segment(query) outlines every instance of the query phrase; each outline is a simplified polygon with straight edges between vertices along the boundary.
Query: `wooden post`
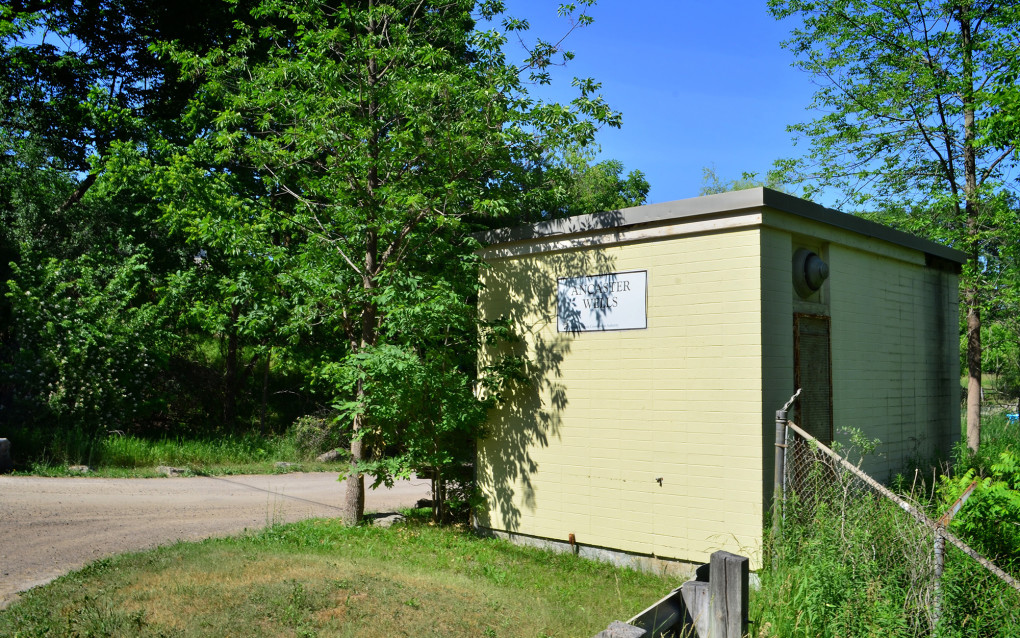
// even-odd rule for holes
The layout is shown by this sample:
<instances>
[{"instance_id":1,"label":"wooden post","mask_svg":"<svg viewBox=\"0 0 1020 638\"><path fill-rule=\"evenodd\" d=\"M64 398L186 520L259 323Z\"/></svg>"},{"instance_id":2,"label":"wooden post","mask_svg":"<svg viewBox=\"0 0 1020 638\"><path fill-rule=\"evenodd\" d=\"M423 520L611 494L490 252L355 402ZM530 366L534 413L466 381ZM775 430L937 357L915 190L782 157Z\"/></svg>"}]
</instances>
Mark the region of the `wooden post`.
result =
<instances>
[{"instance_id":1,"label":"wooden post","mask_svg":"<svg viewBox=\"0 0 1020 638\"><path fill-rule=\"evenodd\" d=\"M709 582L695 580L686 582L682 586L681 591L687 614L686 624L695 628L694 636L707 638L709 630Z\"/></svg>"},{"instance_id":2,"label":"wooden post","mask_svg":"<svg viewBox=\"0 0 1020 638\"><path fill-rule=\"evenodd\" d=\"M741 638L746 634L748 627L749 595L749 559L724 551L717 551L711 555L709 583L709 625L708 638Z\"/></svg>"}]
</instances>

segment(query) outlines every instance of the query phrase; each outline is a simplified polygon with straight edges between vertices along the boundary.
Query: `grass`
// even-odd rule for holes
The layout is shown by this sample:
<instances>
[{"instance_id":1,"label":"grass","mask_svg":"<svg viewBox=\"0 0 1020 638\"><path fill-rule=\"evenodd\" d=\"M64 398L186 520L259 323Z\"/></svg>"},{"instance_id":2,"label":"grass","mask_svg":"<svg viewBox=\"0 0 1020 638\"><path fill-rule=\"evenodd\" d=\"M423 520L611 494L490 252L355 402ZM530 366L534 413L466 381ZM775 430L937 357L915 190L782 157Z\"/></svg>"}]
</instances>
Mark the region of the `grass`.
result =
<instances>
[{"instance_id":1,"label":"grass","mask_svg":"<svg viewBox=\"0 0 1020 638\"><path fill-rule=\"evenodd\" d=\"M0 636L373 636L514 637L591 636L605 628L613 619L627 619L680 584L670 579L511 544L501 540L480 538L458 529L409 524L386 529L363 526L351 528L329 520L316 520L274 527L254 535L170 546L104 560L26 593L20 601L0 613Z\"/></svg>"},{"instance_id":2,"label":"grass","mask_svg":"<svg viewBox=\"0 0 1020 638\"><path fill-rule=\"evenodd\" d=\"M9 435L14 451L29 450L21 458L29 457L17 467L17 472L42 476L65 476L77 474L69 469L78 465L88 465L91 476L116 478L161 476L157 466L169 466L185 469L185 474L204 475L254 474L276 473L296 470L315 471L336 469L336 463L322 463L315 461L315 453L303 449L292 435L275 435L263 437L254 434L226 435L196 439L168 438L148 439L130 435L110 434L94 438L78 430L67 430L47 433L36 431L16 430ZM277 468L279 462L294 464L287 468Z\"/></svg>"},{"instance_id":3,"label":"grass","mask_svg":"<svg viewBox=\"0 0 1020 638\"><path fill-rule=\"evenodd\" d=\"M1016 424L1010 425L1003 411L992 415L983 415L981 421L981 442L978 453L974 454L961 448L959 452L956 465L957 471L961 472L973 467L982 475L987 475L991 464L997 461L1001 453L1007 450L1011 450L1015 453L1020 453L1020 425ZM965 442L965 421L962 426L963 432L961 440Z\"/></svg>"},{"instance_id":4,"label":"grass","mask_svg":"<svg viewBox=\"0 0 1020 638\"><path fill-rule=\"evenodd\" d=\"M938 595L933 552L934 534L920 525L889 500L878 497L846 473L816 467L806 478L797 479L804 489L787 501L780 535L767 535L760 590L751 595L751 615L757 637L815 637L916 636L1013 638L1020 635L1020 595L950 544L946 542L945 572L941 581L941 615L936 627L935 601ZM961 473L969 468L987 469L1004 449L1020 450L1020 427L1009 426L1003 414L983 418L982 449L976 456L959 447L954 473ZM937 497L940 487L907 484L905 497L936 517L945 510L945 502ZM993 517L992 526L1013 524L1005 508Z\"/></svg>"}]
</instances>

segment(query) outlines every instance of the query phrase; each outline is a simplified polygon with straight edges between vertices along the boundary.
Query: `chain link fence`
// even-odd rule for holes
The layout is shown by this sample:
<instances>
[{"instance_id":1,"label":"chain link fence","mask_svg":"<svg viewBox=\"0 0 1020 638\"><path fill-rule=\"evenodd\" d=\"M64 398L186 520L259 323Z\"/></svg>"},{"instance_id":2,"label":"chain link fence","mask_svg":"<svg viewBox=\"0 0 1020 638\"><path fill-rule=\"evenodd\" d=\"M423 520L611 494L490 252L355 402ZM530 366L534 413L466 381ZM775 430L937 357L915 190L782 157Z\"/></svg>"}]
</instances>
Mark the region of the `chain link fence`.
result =
<instances>
[{"instance_id":1,"label":"chain link fence","mask_svg":"<svg viewBox=\"0 0 1020 638\"><path fill-rule=\"evenodd\" d=\"M839 545L843 550L843 564L830 568L850 576L839 582L867 583L854 596L887 596L892 589L896 600L902 600L902 619L906 618L905 634L923 636L1020 636L1020 584L947 530L931 485L916 485L905 495L893 493L860 470L860 457L855 463L817 441L790 421L785 426L785 448L779 450L777 480L781 496L776 515L782 518L775 528L776 535L797 535L784 547L796 547L798 551L810 551L813 544ZM862 451L852 448L845 454L859 457Z\"/></svg>"}]
</instances>

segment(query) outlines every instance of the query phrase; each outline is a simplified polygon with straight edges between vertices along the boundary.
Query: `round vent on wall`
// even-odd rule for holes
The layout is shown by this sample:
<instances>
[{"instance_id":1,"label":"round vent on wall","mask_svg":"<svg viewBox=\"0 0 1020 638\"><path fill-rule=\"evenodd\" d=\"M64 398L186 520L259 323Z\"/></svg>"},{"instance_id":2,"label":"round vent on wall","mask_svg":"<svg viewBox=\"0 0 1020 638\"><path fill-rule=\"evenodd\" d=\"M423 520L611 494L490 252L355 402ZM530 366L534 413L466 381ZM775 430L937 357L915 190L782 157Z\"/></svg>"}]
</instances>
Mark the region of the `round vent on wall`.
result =
<instances>
[{"instance_id":1,"label":"round vent on wall","mask_svg":"<svg viewBox=\"0 0 1020 638\"><path fill-rule=\"evenodd\" d=\"M798 249L795 253L793 259L793 281L796 292L802 298L806 298L821 288L822 285L829 275L829 266L815 253L806 249Z\"/></svg>"}]
</instances>

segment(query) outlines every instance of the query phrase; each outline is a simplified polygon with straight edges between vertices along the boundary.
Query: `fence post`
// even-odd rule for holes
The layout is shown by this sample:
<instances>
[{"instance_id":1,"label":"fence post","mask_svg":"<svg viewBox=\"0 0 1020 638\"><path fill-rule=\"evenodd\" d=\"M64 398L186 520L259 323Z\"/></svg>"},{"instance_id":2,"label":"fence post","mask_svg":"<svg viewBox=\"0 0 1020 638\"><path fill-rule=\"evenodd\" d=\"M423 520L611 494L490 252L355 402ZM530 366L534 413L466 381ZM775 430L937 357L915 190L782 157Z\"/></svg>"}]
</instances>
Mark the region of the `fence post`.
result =
<instances>
[{"instance_id":1,"label":"fence post","mask_svg":"<svg viewBox=\"0 0 1020 638\"><path fill-rule=\"evenodd\" d=\"M710 558L709 593L709 609L708 617L709 625L708 638L741 638L747 633L749 604L749 558L719 550L713 553Z\"/></svg>"},{"instance_id":2,"label":"fence post","mask_svg":"<svg viewBox=\"0 0 1020 638\"><path fill-rule=\"evenodd\" d=\"M945 560L945 538L942 532L941 526L936 526L934 537L934 592L933 627L937 635L941 616L942 604L942 577L944 572Z\"/></svg>"},{"instance_id":3,"label":"fence post","mask_svg":"<svg viewBox=\"0 0 1020 638\"><path fill-rule=\"evenodd\" d=\"M773 507L773 534L779 535L782 510L785 497L784 481L785 473L786 431L787 421L787 411L785 408L776 412L774 476Z\"/></svg>"},{"instance_id":4,"label":"fence post","mask_svg":"<svg viewBox=\"0 0 1020 638\"><path fill-rule=\"evenodd\" d=\"M788 411L802 390L798 389L781 409L776 411L774 478L773 505L773 534L777 536L780 532L783 506L785 499L785 482L786 446L788 415Z\"/></svg>"}]
</instances>

